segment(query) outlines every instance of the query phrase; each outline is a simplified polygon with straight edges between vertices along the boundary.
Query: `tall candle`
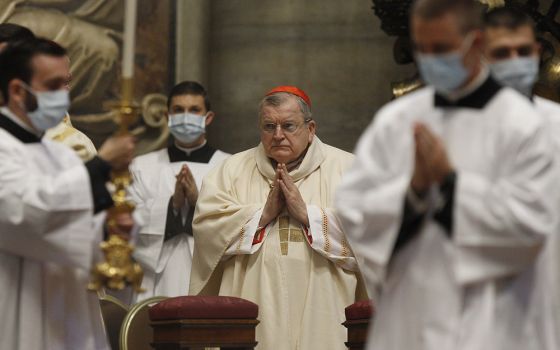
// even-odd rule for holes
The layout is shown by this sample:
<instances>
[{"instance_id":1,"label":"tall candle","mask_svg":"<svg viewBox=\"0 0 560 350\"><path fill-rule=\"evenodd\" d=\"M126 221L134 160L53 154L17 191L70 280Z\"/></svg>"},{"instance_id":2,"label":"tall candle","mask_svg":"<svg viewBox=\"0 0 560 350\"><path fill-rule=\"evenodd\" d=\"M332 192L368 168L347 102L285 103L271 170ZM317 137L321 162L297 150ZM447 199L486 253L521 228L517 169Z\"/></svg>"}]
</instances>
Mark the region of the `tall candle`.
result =
<instances>
[{"instance_id":1,"label":"tall candle","mask_svg":"<svg viewBox=\"0 0 560 350\"><path fill-rule=\"evenodd\" d=\"M137 0L125 0L124 30L122 64L122 74L123 78L132 78L134 70L134 54L137 10Z\"/></svg>"}]
</instances>

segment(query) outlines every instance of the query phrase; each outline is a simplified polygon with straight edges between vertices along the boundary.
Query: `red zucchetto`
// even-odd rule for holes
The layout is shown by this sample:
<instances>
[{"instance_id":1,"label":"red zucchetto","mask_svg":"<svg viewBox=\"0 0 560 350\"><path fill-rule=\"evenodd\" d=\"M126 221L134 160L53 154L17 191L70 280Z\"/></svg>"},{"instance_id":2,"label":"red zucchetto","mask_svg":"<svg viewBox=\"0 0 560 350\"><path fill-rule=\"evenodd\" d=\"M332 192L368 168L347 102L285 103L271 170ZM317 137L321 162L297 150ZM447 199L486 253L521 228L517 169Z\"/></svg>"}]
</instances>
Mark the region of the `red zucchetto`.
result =
<instances>
[{"instance_id":1,"label":"red zucchetto","mask_svg":"<svg viewBox=\"0 0 560 350\"><path fill-rule=\"evenodd\" d=\"M271 95L275 93L283 92L295 95L303 99L309 107L311 107L311 103L310 99L306 93L302 90L294 86L279 86L274 88L264 95L267 96Z\"/></svg>"}]
</instances>

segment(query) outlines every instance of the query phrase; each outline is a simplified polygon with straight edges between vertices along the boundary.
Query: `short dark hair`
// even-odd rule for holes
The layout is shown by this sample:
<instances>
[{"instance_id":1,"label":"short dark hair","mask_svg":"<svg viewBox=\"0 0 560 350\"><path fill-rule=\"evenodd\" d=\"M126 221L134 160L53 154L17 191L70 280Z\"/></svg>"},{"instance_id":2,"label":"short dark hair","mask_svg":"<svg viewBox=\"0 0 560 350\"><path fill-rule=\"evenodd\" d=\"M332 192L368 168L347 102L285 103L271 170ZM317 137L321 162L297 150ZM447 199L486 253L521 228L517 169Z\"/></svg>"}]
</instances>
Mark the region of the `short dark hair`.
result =
<instances>
[{"instance_id":1,"label":"short dark hair","mask_svg":"<svg viewBox=\"0 0 560 350\"><path fill-rule=\"evenodd\" d=\"M211 106L209 97L207 92L203 86L199 83L194 81L184 81L179 83L172 88L168 95L167 106L170 109L172 98L176 96L187 95L195 95L204 97L204 102L206 110L209 111L211 110Z\"/></svg>"},{"instance_id":2,"label":"short dark hair","mask_svg":"<svg viewBox=\"0 0 560 350\"><path fill-rule=\"evenodd\" d=\"M411 9L411 16L417 16L426 20L430 20L438 18L450 12L456 14L459 26L462 33L467 33L473 30L480 29L482 26L482 19L484 7L478 2L471 0L415 0Z\"/></svg>"},{"instance_id":3,"label":"short dark hair","mask_svg":"<svg viewBox=\"0 0 560 350\"><path fill-rule=\"evenodd\" d=\"M525 13L513 8L509 7L500 7L491 10L485 14L483 19L485 29L488 28L505 28L510 30L514 30L527 26L531 28L534 34L535 32L535 24L533 20Z\"/></svg>"},{"instance_id":4,"label":"short dark hair","mask_svg":"<svg viewBox=\"0 0 560 350\"><path fill-rule=\"evenodd\" d=\"M67 51L62 47L53 41L42 38L33 38L33 39L14 42L9 44L0 54L0 89L5 102L8 102L9 97L8 88L10 82L14 79L19 79L29 84L32 79L33 73L33 68L31 62L34 57L38 55L46 55L58 57L62 57L67 55Z\"/></svg>"},{"instance_id":5,"label":"short dark hair","mask_svg":"<svg viewBox=\"0 0 560 350\"><path fill-rule=\"evenodd\" d=\"M15 24L11 23L2 23L0 26L0 43L12 42L31 39L36 38L32 31L27 28L20 25Z\"/></svg>"}]
</instances>

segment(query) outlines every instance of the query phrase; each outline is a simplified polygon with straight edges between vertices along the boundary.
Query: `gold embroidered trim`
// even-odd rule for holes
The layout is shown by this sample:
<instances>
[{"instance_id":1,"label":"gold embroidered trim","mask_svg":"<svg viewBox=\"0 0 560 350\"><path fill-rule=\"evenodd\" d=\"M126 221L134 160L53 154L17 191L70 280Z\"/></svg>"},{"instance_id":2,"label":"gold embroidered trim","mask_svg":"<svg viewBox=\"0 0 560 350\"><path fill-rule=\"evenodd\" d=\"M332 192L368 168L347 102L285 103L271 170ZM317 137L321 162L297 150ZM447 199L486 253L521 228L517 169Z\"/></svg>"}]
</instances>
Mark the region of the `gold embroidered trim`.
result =
<instances>
[{"instance_id":1,"label":"gold embroidered trim","mask_svg":"<svg viewBox=\"0 0 560 350\"><path fill-rule=\"evenodd\" d=\"M289 217L287 216L283 216L279 218L279 234L280 246L281 254L285 256L286 255L288 254L288 244L290 231L289 224Z\"/></svg>"},{"instance_id":2,"label":"gold embroidered trim","mask_svg":"<svg viewBox=\"0 0 560 350\"><path fill-rule=\"evenodd\" d=\"M288 242L286 241L284 242L280 242L280 244L281 254L285 256L288 254Z\"/></svg>"},{"instance_id":3,"label":"gold embroidered trim","mask_svg":"<svg viewBox=\"0 0 560 350\"><path fill-rule=\"evenodd\" d=\"M328 253L330 253L331 246L329 237L328 236L328 219L326 214L322 208L321 207L322 221L322 231L325 243L324 247L324 251Z\"/></svg>"},{"instance_id":4,"label":"gold embroidered trim","mask_svg":"<svg viewBox=\"0 0 560 350\"><path fill-rule=\"evenodd\" d=\"M292 242L304 242L304 235L302 230L301 229L291 228L290 230L290 234L289 241Z\"/></svg>"},{"instance_id":5,"label":"gold embroidered trim","mask_svg":"<svg viewBox=\"0 0 560 350\"><path fill-rule=\"evenodd\" d=\"M287 216L283 216L279 218L279 236L281 255L288 255L289 245L290 242L296 243L300 243L305 242L305 237L302 229L290 226L290 218Z\"/></svg>"},{"instance_id":6,"label":"gold embroidered trim","mask_svg":"<svg viewBox=\"0 0 560 350\"><path fill-rule=\"evenodd\" d=\"M279 218L279 228L282 229L288 229L289 227L289 216L282 216L280 217Z\"/></svg>"},{"instance_id":7,"label":"gold embroidered trim","mask_svg":"<svg viewBox=\"0 0 560 350\"><path fill-rule=\"evenodd\" d=\"M290 230L287 228L280 228L279 231L279 238L281 242L287 242L289 239L289 234Z\"/></svg>"},{"instance_id":8,"label":"gold embroidered trim","mask_svg":"<svg viewBox=\"0 0 560 350\"><path fill-rule=\"evenodd\" d=\"M347 241L345 237L343 237L342 240L342 253L341 253L343 257L345 257L349 256L349 246Z\"/></svg>"},{"instance_id":9,"label":"gold embroidered trim","mask_svg":"<svg viewBox=\"0 0 560 350\"><path fill-rule=\"evenodd\" d=\"M61 142L65 140L67 138L71 136L76 133L76 130L74 128L70 127L66 127L63 131L57 134L52 137L53 140Z\"/></svg>"},{"instance_id":10,"label":"gold embroidered trim","mask_svg":"<svg viewBox=\"0 0 560 350\"><path fill-rule=\"evenodd\" d=\"M238 243L236 249L237 253L239 253L241 249L242 244L245 237L245 227L244 225L241 229L239 242Z\"/></svg>"}]
</instances>

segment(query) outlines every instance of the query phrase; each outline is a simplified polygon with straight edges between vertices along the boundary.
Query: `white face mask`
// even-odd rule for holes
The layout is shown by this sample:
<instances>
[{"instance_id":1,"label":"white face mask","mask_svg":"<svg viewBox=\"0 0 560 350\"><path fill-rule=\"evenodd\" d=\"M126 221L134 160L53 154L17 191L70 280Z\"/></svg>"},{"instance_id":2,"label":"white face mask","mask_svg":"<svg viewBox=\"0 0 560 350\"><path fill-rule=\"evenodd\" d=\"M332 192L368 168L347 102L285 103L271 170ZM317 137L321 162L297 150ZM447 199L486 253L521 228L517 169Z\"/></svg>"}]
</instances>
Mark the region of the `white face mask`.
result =
<instances>
[{"instance_id":1,"label":"white face mask","mask_svg":"<svg viewBox=\"0 0 560 350\"><path fill-rule=\"evenodd\" d=\"M491 72L498 82L505 86L513 88L527 96L531 96L533 86L538 77L539 67L539 58L532 56L530 57L522 57L507 59L490 65Z\"/></svg>"},{"instance_id":2,"label":"white face mask","mask_svg":"<svg viewBox=\"0 0 560 350\"><path fill-rule=\"evenodd\" d=\"M442 54L427 54L415 53L416 60L421 76L426 83L433 86L437 92L448 95L457 90L467 79L470 73L468 69L464 66L463 61L466 54L474 42L475 36L471 33L466 37L459 50L453 52Z\"/></svg>"},{"instance_id":3,"label":"white face mask","mask_svg":"<svg viewBox=\"0 0 560 350\"><path fill-rule=\"evenodd\" d=\"M37 108L33 111L27 111L27 115L35 128L39 131L43 132L59 124L63 120L67 113L70 105L69 91L66 89L62 89L54 91L36 92L24 84L25 89L35 97L37 101Z\"/></svg>"},{"instance_id":4,"label":"white face mask","mask_svg":"<svg viewBox=\"0 0 560 350\"><path fill-rule=\"evenodd\" d=\"M205 133L206 115L203 116L186 112L185 113L169 115L168 125L171 133L178 141L185 143L191 143L197 140L201 135Z\"/></svg>"}]
</instances>

